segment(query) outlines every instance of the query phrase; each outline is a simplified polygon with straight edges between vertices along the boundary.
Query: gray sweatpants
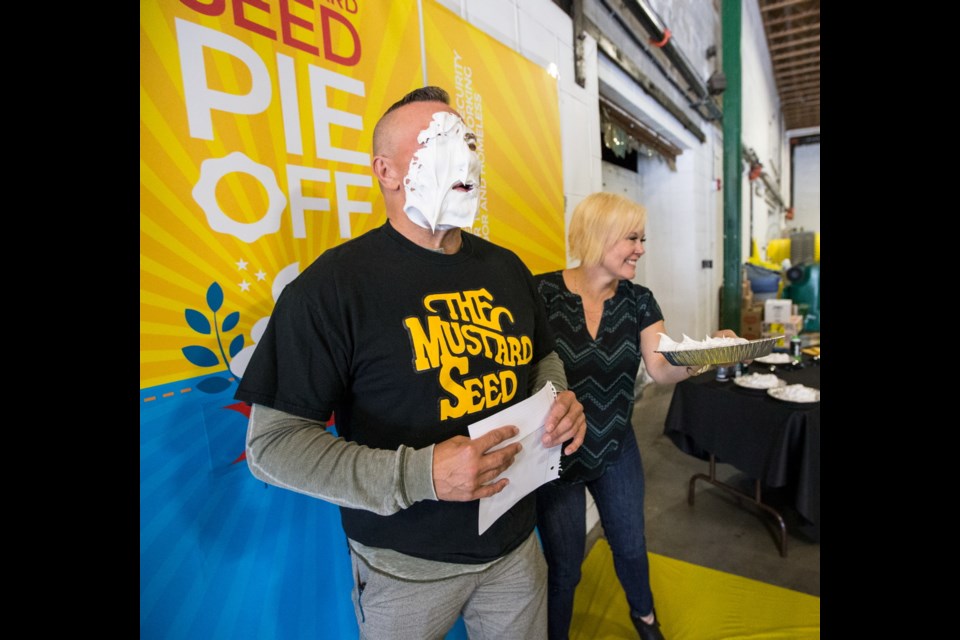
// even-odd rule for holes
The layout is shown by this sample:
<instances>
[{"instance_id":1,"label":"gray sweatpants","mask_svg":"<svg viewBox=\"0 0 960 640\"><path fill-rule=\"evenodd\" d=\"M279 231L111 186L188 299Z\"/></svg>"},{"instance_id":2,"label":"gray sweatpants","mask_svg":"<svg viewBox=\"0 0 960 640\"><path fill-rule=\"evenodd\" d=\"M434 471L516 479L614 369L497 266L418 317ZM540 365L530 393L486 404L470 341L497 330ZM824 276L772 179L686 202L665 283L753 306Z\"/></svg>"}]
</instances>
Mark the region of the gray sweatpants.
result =
<instances>
[{"instance_id":1,"label":"gray sweatpants","mask_svg":"<svg viewBox=\"0 0 960 640\"><path fill-rule=\"evenodd\" d=\"M535 533L531 535L519 548L484 571L428 582L421 582L399 579L373 570L361 559L351 552L355 580L353 601L362 640L442 640L462 613L469 638L473 640L545 640L547 636L546 599L547 567ZM361 592L357 587L357 581L364 586Z\"/></svg>"}]
</instances>

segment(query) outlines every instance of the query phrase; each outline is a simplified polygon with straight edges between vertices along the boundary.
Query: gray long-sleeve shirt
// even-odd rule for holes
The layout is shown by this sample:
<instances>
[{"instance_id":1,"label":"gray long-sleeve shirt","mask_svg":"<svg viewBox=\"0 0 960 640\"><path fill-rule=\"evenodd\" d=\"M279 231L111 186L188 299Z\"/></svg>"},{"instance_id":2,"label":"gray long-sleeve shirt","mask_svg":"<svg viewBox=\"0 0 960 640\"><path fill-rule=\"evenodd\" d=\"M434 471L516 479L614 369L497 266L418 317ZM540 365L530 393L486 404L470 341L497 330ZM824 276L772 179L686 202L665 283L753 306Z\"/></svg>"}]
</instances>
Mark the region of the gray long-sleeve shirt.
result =
<instances>
[{"instance_id":1,"label":"gray long-sleeve shirt","mask_svg":"<svg viewBox=\"0 0 960 640\"><path fill-rule=\"evenodd\" d=\"M246 459L252 474L262 481L345 507L371 511L380 515L391 515L422 500L438 500L432 478L434 445L418 449L402 446L395 450L374 449L333 435L322 422L300 417L255 403L252 409L247 432ZM351 540L350 547L375 569L401 578L427 580L480 571L493 563L477 565L440 562L416 558L393 550L369 547ZM534 365L530 392L535 393L549 381L560 391L567 390L567 385L562 362L554 351Z\"/></svg>"}]
</instances>

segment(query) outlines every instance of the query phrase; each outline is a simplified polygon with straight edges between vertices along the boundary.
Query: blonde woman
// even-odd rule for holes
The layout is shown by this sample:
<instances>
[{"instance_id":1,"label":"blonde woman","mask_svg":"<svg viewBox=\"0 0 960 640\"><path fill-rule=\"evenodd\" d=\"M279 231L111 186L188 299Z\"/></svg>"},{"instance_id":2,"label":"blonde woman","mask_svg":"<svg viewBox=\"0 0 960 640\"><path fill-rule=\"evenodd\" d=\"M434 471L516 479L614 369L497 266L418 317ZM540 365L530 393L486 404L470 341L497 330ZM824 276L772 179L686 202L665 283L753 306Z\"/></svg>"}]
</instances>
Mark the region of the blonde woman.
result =
<instances>
[{"instance_id":1,"label":"blonde woman","mask_svg":"<svg viewBox=\"0 0 960 640\"><path fill-rule=\"evenodd\" d=\"M598 506L604 534L612 550L616 572L627 596L632 621L643 640L663 640L655 614L644 533L644 479L640 454L630 419L634 405L634 385L641 358L654 382L677 383L696 373L690 368L673 366L656 352L660 332L666 332L660 307L649 289L633 282L637 263L644 253L646 208L624 197L609 193L594 193L582 201L573 212L569 232L570 252L580 266L537 276L538 290L544 302L569 385L583 406L587 421L587 436L577 453L564 457L562 478L538 489L538 526L548 564L548 615L550 640L565 640L569 633L575 589L580 579L585 545L585 485ZM732 331L721 331L714 335L734 335Z\"/></svg>"}]
</instances>

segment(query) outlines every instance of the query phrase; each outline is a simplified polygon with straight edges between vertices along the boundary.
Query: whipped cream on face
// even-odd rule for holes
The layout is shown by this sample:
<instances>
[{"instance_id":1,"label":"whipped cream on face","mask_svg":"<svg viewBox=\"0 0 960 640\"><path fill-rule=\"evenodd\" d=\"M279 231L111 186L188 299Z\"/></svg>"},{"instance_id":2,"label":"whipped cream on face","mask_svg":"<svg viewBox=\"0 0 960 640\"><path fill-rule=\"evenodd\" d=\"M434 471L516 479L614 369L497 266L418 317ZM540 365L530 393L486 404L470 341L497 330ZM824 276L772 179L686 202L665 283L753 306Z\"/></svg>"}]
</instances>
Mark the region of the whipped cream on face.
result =
<instances>
[{"instance_id":1,"label":"whipped cream on face","mask_svg":"<svg viewBox=\"0 0 960 640\"><path fill-rule=\"evenodd\" d=\"M472 226L478 210L479 200L480 161L475 149L476 136L464 123L460 117L450 112L439 112L434 114L431 124L418 135L418 143L424 146L417 151L412 158L404 184L406 196L404 211L415 224L433 231L458 227L463 228Z\"/></svg>"},{"instance_id":2,"label":"whipped cream on face","mask_svg":"<svg viewBox=\"0 0 960 640\"><path fill-rule=\"evenodd\" d=\"M669 352L694 350L733 346L748 343L748 339L737 337L738 338L726 337L706 337L704 341L698 341L691 338L684 334L681 342L676 342L667 335L663 333L658 333L661 337L657 351L665 351Z\"/></svg>"}]
</instances>

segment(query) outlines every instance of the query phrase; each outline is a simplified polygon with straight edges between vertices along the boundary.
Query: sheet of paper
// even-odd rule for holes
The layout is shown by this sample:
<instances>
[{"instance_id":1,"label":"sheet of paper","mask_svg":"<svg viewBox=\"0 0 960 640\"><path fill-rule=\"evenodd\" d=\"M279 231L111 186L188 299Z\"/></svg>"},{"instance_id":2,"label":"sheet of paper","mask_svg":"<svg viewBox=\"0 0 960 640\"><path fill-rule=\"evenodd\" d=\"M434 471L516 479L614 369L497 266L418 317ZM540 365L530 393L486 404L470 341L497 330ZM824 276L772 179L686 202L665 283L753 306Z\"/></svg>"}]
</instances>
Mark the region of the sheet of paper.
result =
<instances>
[{"instance_id":1,"label":"sheet of paper","mask_svg":"<svg viewBox=\"0 0 960 640\"><path fill-rule=\"evenodd\" d=\"M480 500L478 532L481 536L495 521L526 495L543 484L559 477L562 444L548 449L543 446L541 439L545 432L545 421L557 395L555 387L549 382L538 393L525 400L469 426L470 437L475 439L494 429L507 425L515 425L520 432L514 437L499 444L491 450L495 450L517 441L522 442L522 449L512 464L499 478L507 477L511 481L500 493Z\"/></svg>"}]
</instances>

